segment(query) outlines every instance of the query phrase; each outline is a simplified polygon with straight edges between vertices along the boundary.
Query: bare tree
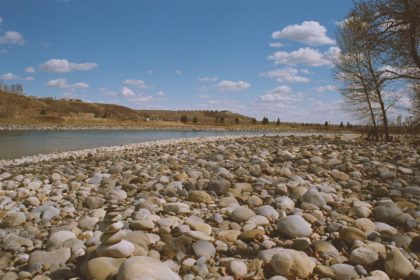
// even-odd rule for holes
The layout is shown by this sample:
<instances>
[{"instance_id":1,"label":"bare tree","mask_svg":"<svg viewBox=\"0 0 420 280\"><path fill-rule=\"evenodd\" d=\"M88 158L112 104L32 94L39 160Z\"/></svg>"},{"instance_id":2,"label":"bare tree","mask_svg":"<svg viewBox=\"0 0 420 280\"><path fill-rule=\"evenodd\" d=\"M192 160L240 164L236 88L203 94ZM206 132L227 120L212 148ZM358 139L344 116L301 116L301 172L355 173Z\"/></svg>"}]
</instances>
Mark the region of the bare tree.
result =
<instances>
[{"instance_id":1,"label":"bare tree","mask_svg":"<svg viewBox=\"0 0 420 280\"><path fill-rule=\"evenodd\" d=\"M394 71L388 70L401 77L419 79L420 67L420 0L365 0L356 5L362 6L371 14L370 21L371 31L375 32L379 39L377 43L382 50L386 63L400 70Z\"/></svg>"},{"instance_id":2,"label":"bare tree","mask_svg":"<svg viewBox=\"0 0 420 280\"><path fill-rule=\"evenodd\" d=\"M388 71L386 65L383 64L383 51L378 42L380 38L376 29L379 26L372 26L371 24L375 15L371 13L369 6L364 3L358 3L352 11L345 22L339 29L337 33L338 43L342 51L336 63L336 77L342 80L342 86L340 91L343 95L350 110L355 112L359 118L369 118L374 128L375 138L378 138L377 126L380 124L383 126L386 140L390 141L388 118L387 110L397 102L399 96L395 94L392 82L395 78Z\"/></svg>"},{"instance_id":3,"label":"bare tree","mask_svg":"<svg viewBox=\"0 0 420 280\"><path fill-rule=\"evenodd\" d=\"M372 91L367 79L368 75L363 62L364 61L363 50L364 46L359 44L358 38L362 27L360 21L356 21L351 17L336 31L337 43L341 50L339 57L335 62L335 78L340 81L342 85L339 89L344 98L346 109L362 121L366 121L373 126L373 132L376 140L378 140L378 131L375 110L374 112Z\"/></svg>"}]
</instances>

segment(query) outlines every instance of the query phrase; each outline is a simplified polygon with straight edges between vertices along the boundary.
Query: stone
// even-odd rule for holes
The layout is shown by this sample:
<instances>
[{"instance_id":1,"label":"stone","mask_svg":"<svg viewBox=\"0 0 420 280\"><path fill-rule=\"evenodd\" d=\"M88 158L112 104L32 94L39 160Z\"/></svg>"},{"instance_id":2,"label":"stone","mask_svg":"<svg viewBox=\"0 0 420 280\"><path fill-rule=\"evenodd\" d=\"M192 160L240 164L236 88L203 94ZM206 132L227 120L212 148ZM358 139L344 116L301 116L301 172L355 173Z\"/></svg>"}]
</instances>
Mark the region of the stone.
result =
<instances>
[{"instance_id":1,"label":"stone","mask_svg":"<svg viewBox=\"0 0 420 280\"><path fill-rule=\"evenodd\" d=\"M412 271L409 275L408 280L420 280L420 269L419 269Z\"/></svg>"},{"instance_id":2,"label":"stone","mask_svg":"<svg viewBox=\"0 0 420 280\"><path fill-rule=\"evenodd\" d=\"M153 221L151 220L134 220L130 222L130 229L137 230L150 230L154 229L155 225Z\"/></svg>"},{"instance_id":3,"label":"stone","mask_svg":"<svg viewBox=\"0 0 420 280\"><path fill-rule=\"evenodd\" d=\"M316 240L318 241L314 241L312 244L313 247L315 252L325 258L329 258L334 257L339 255L339 252L335 246L328 241L322 240Z\"/></svg>"},{"instance_id":4,"label":"stone","mask_svg":"<svg viewBox=\"0 0 420 280\"><path fill-rule=\"evenodd\" d=\"M277 197L275 200L276 207L279 209L287 211L292 211L294 208L294 202L289 197L285 196L280 196L282 197Z\"/></svg>"},{"instance_id":5,"label":"stone","mask_svg":"<svg viewBox=\"0 0 420 280\"><path fill-rule=\"evenodd\" d=\"M163 209L163 211L167 213L170 212L177 214L189 213L190 212L189 205L179 202L176 202L172 203L166 203L162 205Z\"/></svg>"},{"instance_id":6,"label":"stone","mask_svg":"<svg viewBox=\"0 0 420 280\"><path fill-rule=\"evenodd\" d=\"M373 270L375 271L371 271L369 275L371 276L365 278L368 280L390 280L390 279L386 273L380 270Z\"/></svg>"},{"instance_id":7,"label":"stone","mask_svg":"<svg viewBox=\"0 0 420 280\"><path fill-rule=\"evenodd\" d=\"M55 217L59 216L61 211L57 208L53 206L48 206L43 210L42 215L42 220L46 220L46 221L50 220Z\"/></svg>"},{"instance_id":8,"label":"stone","mask_svg":"<svg viewBox=\"0 0 420 280\"><path fill-rule=\"evenodd\" d=\"M204 191L193 191L189 193L188 199L189 201L201 203L212 203L213 201L212 197L206 192Z\"/></svg>"},{"instance_id":9,"label":"stone","mask_svg":"<svg viewBox=\"0 0 420 280\"><path fill-rule=\"evenodd\" d=\"M57 268L62 265L63 265L69 260L71 256L71 252L70 248L60 248L55 250L49 251L35 251L31 253L29 258L28 261L29 266L32 267L37 266L35 265L47 266L51 269Z\"/></svg>"},{"instance_id":10,"label":"stone","mask_svg":"<svg viewBox=\"0 0 420 280\"><path fill-rule=\"evenodd\" d=\"M312 204L318 207L323 207L327 205L327 204L322 194L322 193L319 192L316 187L312 187L312 188L303 194L303 195L300 199L300 201Z\"/></svg>"},{"instance_id":11,"label":"stone","mask_svg":"<svg viewBox=\"0 0 420 280\"><path fill-rule=\"evenodd\" d=\"M16 227L21 225L26 222L26 217L24 213L20 212L8 212L4 218L3 221L3 226L6 227Z\"/></svg>"},{"instance_id":12,"label":"stone","mask_svg":"<svg viewBox=\"0 0 420 280\"><path fill-rule=\"evenodd\" d=\"M95 217L83 216L78 222L78 227L83 230L94 230L95 227L99 220L99 218Z\"/></svg>"},{"instance_id":13,"label":"stone","mask_svg":"<svg viewBox=\"0 0 420 280\"><path fill-rule=\"evenodd\" d=\"M241 231L237 230L226 230L222 231L219 231L217 237L217 239L221 240L225 242L233 242L237 240L239 235L241 234Z\"/></svg>"},{"instance_id":14,"label":"stone","mask_svg":"<svg viewBox=\"0 0 420 280\"><path fill-rule=\"evenodd\" d=\"M57 231L52 233L49 238L46 244L48 246L46 247L58 246L64 243L66 240L76 238L76 236L73 232L64 230L62 231Z\"/></svg>"},{"instance_id":15,"label":"stone","mask_svg":"<svg viewBox=\"0 0 420 280\"><path fill-rule=\"evenodd\" d=\"M213 242L214 240L215 239L211 236L207 235L207 234L200 231L190 231L185 234L189 237L190 237L195 240L204 240Z\"/></svg>"},{"instance_id":16,"label":"stone","mask_svg":"<svg viewBox=\"0 0 420 280\"><path fill-rule=\"evenodd\" d=\"M222 195L226 194L231 186L231 184L228 180L222 179L218 180L212 180L208 182L207 186L208 190L213 191L218 195Z\"/></svg>"},{"instance_id":17,"label":"stone","mask_svg":"<svg viewBox=\"0 0 420 280\"><path fill-rule=\"evenodd\" d=\"M270 264L277 275L281 275L290 278L305 278L309 277L312 273L316 265L315 261L309 257L303 252L298 251L290 249L283 249L273 255L270 261Z\"/></svg>"},{"instance_id":18,"label":"stone","mask_svg":"<svg viewBox=\"0 0 420 280\"><path fill-rule=\"evenodd\" d=\"M126 236L126 232L124 230L120 230L120 231L108 233L103 233L103 234L100 239L103 244L114 244L119 242Z\"/></svg>"},{"instance_id":19,"label":"stone","mask_svg":"<svg viewBox=\"0 0 420 280\"><path fill-rule=\"evenodd\" d=\"M398 206L392 202L384 202L386 203L381 203L373 209L373 214L376 220L382 222L389 223L393 223L398 215L402 214L402 212L400 208L398 208Z\"/></svg>"},{"instance_id":20,"label":"stone","mask_svg":"<svg viewBox=\"0 0 420 280\"><path fill-rule=\"evenodd\" d=\"M26 247L32 247L33 245L33 241L27 238L21 237L12 233L11 233L4 236L3 241L1 247L6 250L15 251L21 250Z\"/></svg>"},{"instance_id":21,"label":"stone","mask_svg":"<svg viewBox=\"0 0 420 280\"><path fill-rule=\"evenodd\" d=\"M194 252L196 256L200 257L204 257L208 259L209 259L215 256L216 252L216 250L213 244L208 241L202 240L197 240L192 246Z\"/></svg>"},{"instance_id":22,"label":"stone","mask_svg":"<svg viewBox=\"0 0 420 280\"><path fill-rule=\"evenodd\" d=\"M106 257L123 258L128 257L132 255L135 249L135 246L131 242L124 240L122 240L117 243L109 245L102 244L97 247L97 255L101 257Z\"/></svg>"},{"instance_id":23,"label":"stone","mask_svg":"<svg viewBox=\"0 0 420 280\"><path fill-rule=\"evenodd\" d=\"M355 269L352 265L347 264L343 264L339 263L341 264L333 264L331 267L331 268L335 274L335 279L346 280L358 279L360 277L359 276Z\"/></svg>"},{"instance_id":24,"label":"stone","mask_svg":"<svg viewBox=\"0 0 420 280\"><path fill-rule=\"evenodd\" d=\"M236 207L229 216L230 219L236 222L244 222L248 220L252 217L255 216L255 212L250 209L243 206L238 206L240 207Z\"/></svg>"},{"instance_id":25,"label":"stone","mask_svg":"<svg viewBox=\"0 0 420 280\"><path fill-rule=\"evenodd\" d=\"M277 225L277 228L279 232L291 238L302 237L307 237L311 235L312 231L311 224L307 223L305 219L298 215L290 215L280 219Z\"/></svg>"},{"instance_id":26,"label":"stone","mask_svg":"<svg viewBox=\"0 0 420 280\"><path fill-rule=\"evenodd\" d=\"M353 244L355 240L359 240L363 241L367 239L366 233L357 228L353 227L343 227L339 232L339 234L340 238L348 244L351 245Z\"/></svg>"},{"instance_id":27,"label":"stone","mask_svg":"<svg viewBox=\"0 0 420 280\"><path fill-rule=\"evenodd\" d=\"M105 199L99 197L89 196L84 199L84 204L85 204L87 208L91 209L95 209L100 208L104 205L105 201Z\"/></svg>"},{"instance_id":28,"label":"stone","mask_svg":"<svg viewBox=\"0 0 420 280\"><path fill-rule=\"evenodd\" d=\"M236 277L246 277L244 276L248 273L248 269L246 264L241 260L232 260L229 264L228 270Z\"/></svg>"},{"instance_id":29,"label":"stone","mask_svg":"<svg viewBox=\"0 0 420 280\"><path fill-rule=\"evenodd\" d=\"M345 173L338 170L334 169L331 173L334 179L338 181L349 181L350 179L349 175L348 175Z\"/></svg>"},{"instance_id":30,"label":"stone","mask_svg":"<svg viewBox=\"0 0 420 280\"><path fill-rule=\"evenodd\" d=\"M386 256L384 264L385 270L389 276L395 278L400 279L400 278L404 279L408 278L409 274L413 271L415 270L414 267L408 259L401 253L399 249L392 249Z\"/></svg>"},{"instance_id":31,"label":"stone","mask_svg":"<svg viewBox=\"0 0 420 280\"><path fill-rule=\"evenodd\" d=\"M181 280L181 277L177 273L173 272L170 268L160 261L150 257L144 256L135 256L137 257L132 257L127 260L120 266L117 276L117 280L146 280L150 279L157 280Z\"/></svg>"},{"instance_id":32,"label":"stone","mask_svg":"<svg viewBox=\"0 0 420 280\"><path fill-rule=\"evenodd\" d=\"M9 266L11 259L11 255L9 253L0 251L0 270L2 270L7 267Z\"/></svg>"},{"instance_id":33,"label":"stone","mask_svg":"<svg viewBox=\"0 0 420 280\"><path fill-rule=\"evenodd\" d=\"M258 215L264 216L265 217L269 219L276 220L279 218L279 212L269 205L264 205L253 209L254 212Z\"/></svg>"},{"instance_id":34,"label":"stone","mask_svg":"<svg viewBox=\"0 0 420 280\"><path fill-rule=\"evenodd\" d=\"M109 279L112 275L116 274L121 265L126 259L124 258L99 257L98 257L88 261L86 267L86 277L90 280L105 280Z\"/></svg>"},{"instance_id":35,"label":"stone","mask_svg":"<svg viewBox=\"0 0 420 280\"><path fill-rule=\"evenodd\" d=\"M252 230L247 230L239 234L238 239L248 242L256 240L262 240L265 233L265 231L261 229L250 229Z\"/></svg>"},{"instance_id":36,"label":"stone","mask_svg":"<svg viewBox=\"0 0 420 280\"><path fill-rule=\"evenodd\" d=\"M368 266L376 262L379 258L379 256L377 252L372 249L365 247L358 247L352 251L350 257L350 261L354 263L355 264L359 264L363 266Z\"/></svg>"}]
</instances>

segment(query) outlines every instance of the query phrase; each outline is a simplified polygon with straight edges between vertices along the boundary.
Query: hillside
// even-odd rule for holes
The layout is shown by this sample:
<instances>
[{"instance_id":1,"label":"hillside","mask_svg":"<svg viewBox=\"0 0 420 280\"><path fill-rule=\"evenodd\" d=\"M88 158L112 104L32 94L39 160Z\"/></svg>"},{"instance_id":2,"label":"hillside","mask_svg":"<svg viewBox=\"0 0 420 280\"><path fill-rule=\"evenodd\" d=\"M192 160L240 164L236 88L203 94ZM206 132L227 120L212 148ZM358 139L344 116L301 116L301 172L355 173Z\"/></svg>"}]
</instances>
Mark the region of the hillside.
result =
<instances>
[{"instance_id":1,"label":"hillside","mask_svg":"<svg viewBox=\"0 0 420 280\"><path fill-rule=\"evenodd\" d=\"M181 111L159 110L135 110L123 106L112 104L90 103L84 102L80 100L70 99L36 98L13 93L0 91L0 124L32 124L91 125L184 125L180 121L182 117L185 123L193 123L207 125L220 125L249 124L252 122L252 118L227 111Z\"/></svg>"}]
</instances>

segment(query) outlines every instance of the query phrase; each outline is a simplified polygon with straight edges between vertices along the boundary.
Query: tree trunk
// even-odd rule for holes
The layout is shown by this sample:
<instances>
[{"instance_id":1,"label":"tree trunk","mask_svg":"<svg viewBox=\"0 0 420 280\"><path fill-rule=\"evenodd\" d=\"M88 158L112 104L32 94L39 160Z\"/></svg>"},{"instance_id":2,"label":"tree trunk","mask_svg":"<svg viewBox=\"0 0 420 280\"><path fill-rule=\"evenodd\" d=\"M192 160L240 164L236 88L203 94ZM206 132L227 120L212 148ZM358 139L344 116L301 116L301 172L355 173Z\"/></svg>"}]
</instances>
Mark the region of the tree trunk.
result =
<instances>
[{"instance_id":1,"label":"tree trunk","mask_svg":"<svg viewBox=\"0 0 420 280\"><path fill-rule=\"evenodd\" d=\"M362 73L360 67L359 63L357 63L357 66L360 77L364 90L366 98L366 99L371 117L372 122L374 131L375 141L378 141L379 139L378 130L375 117L371 103L371 101L369 95L369 91Z\"/></svg>"}]
</instances>

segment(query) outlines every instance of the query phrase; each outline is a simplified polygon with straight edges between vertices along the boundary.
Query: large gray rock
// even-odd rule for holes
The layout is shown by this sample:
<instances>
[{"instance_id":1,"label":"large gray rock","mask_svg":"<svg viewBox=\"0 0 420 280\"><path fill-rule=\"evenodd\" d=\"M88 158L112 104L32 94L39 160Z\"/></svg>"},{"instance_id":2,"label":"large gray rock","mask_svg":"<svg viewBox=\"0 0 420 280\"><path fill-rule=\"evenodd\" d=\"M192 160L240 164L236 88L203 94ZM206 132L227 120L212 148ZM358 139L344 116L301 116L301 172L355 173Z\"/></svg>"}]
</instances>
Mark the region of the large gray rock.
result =
<instances>
[{"instance_id":1,"label":"large gray rock","mask_svg":"<svg viewBox=\"0 0 420 280\"><path fill-rule=\"evenodd\" d=\"M222 179L218 179L220 180L213 180L209 181L207 186L208 190L213 191L218 195L222 195L226 194L231 186L231 184L228 180Z\"/></svg>"},{"instance_id":2,"label":"large gray rock","mask_svg":"<svg viewBox=\"0 0 420 280\"><path fill-rule=\"evenodd\" d=\"M415 270L413 266L409 260L398 250L400 249L393 249L392 251L388 253L385 259L385 270L389 276L394 278L401 279L407 279L407 278L411 272Z\"/></svg>"},{"instance_id":3,"label":"large gray rock","mask_svg":"<svg viewBox=\"0 0 420 280\"><path fill-rule=\"evenodd\" d=\"M90 280L104 280L109 279L109 277L117 273L120 266L127 259L123 258L100 257L89 260L87 263L85 275L84 276Z\"/></svg>"},{"instance_id":4,"label":"large gray rock","mask_svg":"<svg viewBox=\"0 0 420 280\"><path fill-rule=\"evenodd\" d=\"M254 212L258 215L264 216L265 217L271 219L277 220L279 217L279 212L271 206L269 205L264 205L253 209Z\"/></svg>"},{"instance_id":5,"label":"large gray rock","mask_svg":"<svg viewBox=\"0 0 420 280\"><path fill-rule=\"evenodd\" d=\"M396 217L402 213L401 209L394 203L390 201L386 202L383 202L376 206L373 210L373 214L376 220L382 222L389 223L393 223L396 221Z\"/></svg>"},{"instance_id":6,"label":"large gray rock","mask_svg":"<svg viewBox=\"0 0 420 280\"><path fill-rule=\"evenodd\" d=\"M61 248L51 251L35 251L31 253L29 258L28 263L30 267L34 267L37 265L47 266L52 270L64 264L70 259L71 255L71 250L68 248Z\"/></svg>"},{"instance_id":7,"label":"large gray rock","mask_svg":"<svg viewBox=\"0 0 420 280\"><path fill-rule=\"evenodd\" d=\"M378 260L379 256L377 252L372 249L365 247L360 247L355 249L351 252L350 259L353 263L362 265L363 266L368 266L372 264Z\"/></svg>"},{"instance_id":8,"label":"large gray rock","mask_svg":"<svg viewBox=\"0 0 420 280\"><path fill-rule=\"evenodd\" d=\"M214 246L211 242L204 240L197 240L192 246L194 252L196 256L200 257L204 257L208 259L209 259L215 256L216 252L216 250Z\"/></svg>"},{"instance_id":9,"label":"large gray rock","mask_svg":"<svg viewBox=\"0 0 420 280\"><path fill-rule=\"evenodd\" d=\"M21 225L26 221L26 217L24 213L20 212L8 212L4 218L3 221L3 226L8 227L16 227Z\"/></svg>"},{"instance_id":10,"label":"large gray rock","mask_svg":"<svg viewBox=\"0 0 420 280\"><path fill-rule=\"evenodd\" d=\"M170 268L160 261L150 257L142 256L137 256L129 259L124 262L119 269L117 276L117 280L138 280L142 279L144 280L148 279L159 280L181 280L180 276L177 273L173 272Z\"/></svg>"},{"instance_id":11,"label":"large gray rock","mask_svg":"<svg viewBox=\"0 0 420 280\"><path fill-rule=\"evenodd\" d=\"M97 247L97 251L96 251L98 256L109 257L122 258L131 256L135 250L135 248L134 244L126 240L122 240L117 243L108 245L104 244L102 244Z\"/></svg>"},{"instance_id":12,"label":"large gray rock","mask_svg":"<svg viewBox=\"0 0 420 280\"><path fill-rule=\"evenodd\" d=\"M98 197L93 196L89 196L85 198L84 201L85 206L89 208L90 209L96 209L102 207L105 203L105 199Z\"/></svg>"},{"instance_id":13,"label":"large gray rock","mask_svg":"<svg viewBox=\"0 0 420 280\"><path fill-rule=\"evenodd\" d=\"M1 244L1 248L12 251L17 251L21 250L26 247L32 247L33 245L33 241L27 238L21 237L15 234L11 233L4 236L4 237Z\"/></svg>"},{"instance_id":14,"label":"large gray rock","mask_svg":"<svg viewBox=\"0 0 420 280\"><path fill-rule=\"evenodd\" d=\"M314 187L311 188L311 189L304 193L304 195L299 199L303 202L310 203L317 206L318 207L322 207L327 205L327 204L323 195Z\"/></svg>"},{"instance_id":15,"label":"large gray rock","mask_svg":"<svg viewBox=\"0 0 420 280\"><path fill-rule=\"evenodd\" d=\"M255 212L248 208L241 206L239 206L234 209L230 215L230 219L236 222L243 222L248 221L251 217L255 216Z\"/></svg>"},{"instance_id":16,"label":"large gray rock","mask_svg":"<svg viewBox=\"0 0 420 280\"><path fill-rule=\"evenodd\" d=\"M292 215L285 217L280 220L277 225L278 229L279 232L291 238L302 237L307 237L312 234L312 230L311 226L305 219L298 215Z\"/></svg>"},{"instance_id":17,"label":"large gray rock","mask_svg":"<svg viewBox=\"0 0 420 280\"><path fill-rule=\"evenodd\" d=\"M331 266L331 268L335 274L335 279L340 280L350 280L359 278L359 276L355 269L352 265L346 264L335 264Z\"/></svg>"}]
</instances>

